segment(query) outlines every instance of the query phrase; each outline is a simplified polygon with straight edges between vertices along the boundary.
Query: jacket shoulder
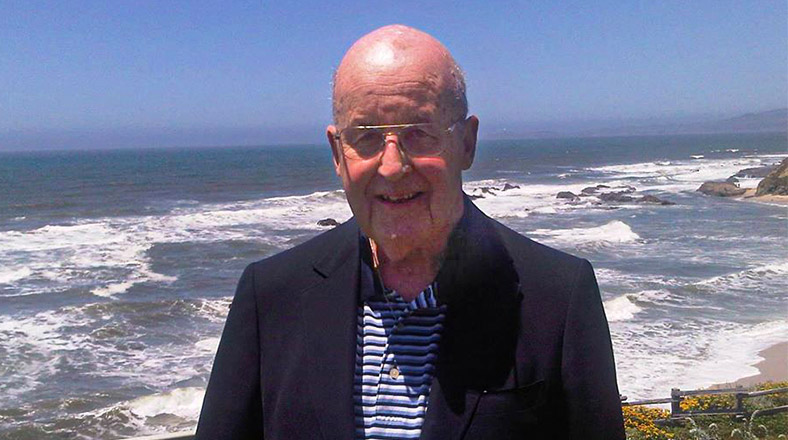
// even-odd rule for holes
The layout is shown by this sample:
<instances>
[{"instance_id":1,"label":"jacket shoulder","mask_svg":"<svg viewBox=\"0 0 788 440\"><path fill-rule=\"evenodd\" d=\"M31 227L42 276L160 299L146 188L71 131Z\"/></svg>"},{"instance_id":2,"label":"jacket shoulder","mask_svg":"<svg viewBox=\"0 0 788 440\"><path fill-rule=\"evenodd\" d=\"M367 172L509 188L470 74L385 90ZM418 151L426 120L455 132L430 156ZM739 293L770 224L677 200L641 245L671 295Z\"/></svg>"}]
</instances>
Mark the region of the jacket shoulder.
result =
<instances>
[{"instance_id":1,"label":"jacket shoulder","mask_svg":"<svg viewBox=\"0 0 788 440\"><path fill-rule=\"evenodd\" d=\"M328 231L319 234L303 243L291 248L249 264L246 270L254 276L255 282L255 290L259 292L281 291L286 290L291 291L304 289L318 280L324 279L327 274L321 272L321 266L332 266L331 261L337 257L348 253L357 245L358 235L358 228L353 218L346 222Z\"/></svg>"},{"instance_id":2,"label":"jacket shoulder","mask_svg":"<svg viewBox=\"0 0 788 440\"><path fill-rule=\"evenodd\" d=\"M540 297L549 296L551 302L558 301L565 304L569 301L581 279L593 276L593 268L587 260L537 242L492 219L497 231L512 260L520 278L521 285L524 289Z\"/></svg>"}]
</instances>

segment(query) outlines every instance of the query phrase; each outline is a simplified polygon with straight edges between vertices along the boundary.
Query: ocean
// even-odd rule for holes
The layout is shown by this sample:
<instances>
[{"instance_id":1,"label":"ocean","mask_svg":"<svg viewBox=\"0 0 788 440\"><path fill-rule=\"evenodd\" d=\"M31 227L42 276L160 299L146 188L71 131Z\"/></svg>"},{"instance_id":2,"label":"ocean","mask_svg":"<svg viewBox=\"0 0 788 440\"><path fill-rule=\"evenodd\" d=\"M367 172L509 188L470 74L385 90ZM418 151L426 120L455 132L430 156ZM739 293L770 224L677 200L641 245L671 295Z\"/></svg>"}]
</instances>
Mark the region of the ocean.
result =
<instances>
[{"instance_id":1,"label":"ocean","mask_svg":"<svg viewBox=\"0 0 788 440\"><path fill-rule=\"evenodd\" d=\"M316 224L321 219L347 220L351 214L332 168L328 146L286 146L0 153L0 439L64 438L116 438L194 428L216 348L238 276L247 264L296 245L327 229ZM706 180L724 180L741 169L776 163L788 155L786 134L751 134L482 141L473 168L465 174L465 190L484 212L533 239L590 260L595 268L613 338L620 391L631 399L668 396L671 388L691 389L729 381L756 373L757 352L788 337L788 246L788 207L706 196L694 191ZM674 205L602 201L599 194L626 190L635 198L651 194ZM555 197L561 190L580 194L585 187L603 185L595 194L573 200ZM755 187L759 179L742 178L742 187Z\"/></svg>"}]
</instances>

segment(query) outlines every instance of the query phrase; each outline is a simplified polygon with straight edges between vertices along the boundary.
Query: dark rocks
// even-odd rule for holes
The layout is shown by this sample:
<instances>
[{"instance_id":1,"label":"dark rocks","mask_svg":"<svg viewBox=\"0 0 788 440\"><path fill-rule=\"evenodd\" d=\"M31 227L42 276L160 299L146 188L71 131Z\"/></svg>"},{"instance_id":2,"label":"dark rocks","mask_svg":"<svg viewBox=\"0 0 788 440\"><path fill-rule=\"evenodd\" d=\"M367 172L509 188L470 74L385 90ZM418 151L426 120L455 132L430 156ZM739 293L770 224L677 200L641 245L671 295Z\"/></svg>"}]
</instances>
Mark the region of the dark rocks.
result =
<instances>
[{"instance_id":1,"label":"dark rocks","mask_svg":"<svg viewBox=\"0 0 788 440\"><path fill-rule=\"evenodd\" d=\"M670 201L664 200L652 195L645 195L635 201L638 203L647 203L663 205L675 205L675 203Z\"/></svg>"},{"instance_id":2,"label":"dark rocks","mask_svg":"<svg viewBox=\"0 0 788 440\"><path fill-rule=\"evenodd\" d=\"M339 222L332 218L327 218L325 219L319 220L317 223L318 226L329 227L334 227L339 225Z\"/></svg>"},{"instance_id":3,"label":"dark rocks","mask_svg":"<svg viewBox=\"0 0 788 440\"><path fill-rule=\"evenodd\" d=\"M483 195L479 195L467 194L468 198L472 200L479 199L485 198L484 197Z\"/></svg>"},{"instance_id":4,"label":"dark rocks","mask_svg":"<svg viewBox=\"0 0 788 440\"><path fill-rule=\"evenodd\" d=\"M589 198L591 204L602 207L603 203L641 203L668 206L676 203L664 200L652 195L645 195L641 197L635 197L636 188L630 185L614 187L602 184L594 186L590 186L582 189L579 195L566 191L559 192L556 197L560 199L567 199L571 201L577 201L582 197ZM600 190L613 188L618 191L604 192L599 192ZM616 209L617 207L604 206L604 209ZM594 197L599 200L597 202Z\"/></svg>"},{"instance_id":5,"label":"dark rocks","mask_svg":"<svg viewBox=\"0 0 788 440\"><path fill-rule=\"evenodd\" d=\"M483 194L487 194L496 195L494 191L498 191L498 189L494 187L489 187L486 186L478 188L480 189L480 190Z\"/></svg>"},{"instance_id":6,"label":"dark rocks","mask_svg":"<svg viewBox=\"0 0 788 440\"><path fill-rule=\"evenodd\" d=\"M557 194L556 198L561 199L562 199L576 200L580 198L575 194L569 191L562 191Z\"/></svg>"},{"instance_id":7,"label":"dark rocks","mask_svg":"<svg viewBox=\"0 0 788 440\"><path fill-rule=\"evenodd\" d=\"M599 199L606 202L632 202L636 199L629 195L629 191L620 191L616 192L605 193L598 195Z\"/></svg>"},{"instance_id":8,"label":"dark rocks","mask_svg":"<svg viewBox=\"0 0 788 440\"><path fill-rule=\"evenodd\" d=\"M779 166L765 177L759 184L756 190L756 196L769 195L788 195L788 157L781 162Z\"/></svg>"},{"instance_id":9,"label":"dark rocks","mask_svg":"<svg viewBox=\"0 0 788 440\"><path fill-rule=\"evenodd\" d=\"M724 182L705 182L696 190L707 195L725 197L738 196L743 195L747 190L740 188L732 183Z\"/></svg>"},{"instance_id":10,"label":"dark rocks","mask_svg":"<svg viewBox=\"0 0 788 440\"><path fill-rule=\"evenodd\" d=\"M743 169L739 171L731 177L744 178L748 177L753 178L763 178L769 175L770 173L778 168L778 165L769 165L771 166L766 166L750 168Z\"/></svg>"},{"instance_id":11,"label":"dark rocks","mask_svg":"<svg viewBox=\"0 0 788 440\"><path fill-rule=\"evenodd\" d=\"M595 193L600 189L609 189L610 187L606 185L602 184L600 184L595 186L583 188L581 191L581 196L586 195L591 195ZM627 187L630 188L632 187Z\"/></svg>"},{"instance_id":12,"label":"dark rocks","mask_svg":"<svg viewBox=\"0 0 788 440\"><path fill-rule=\"evenodd\" d=\"M504 187L500 190L502 191L506 191L512 189L519 189L520 187L519 185L515 185L507 183L505 183Z\"/></svg>"}]
</instances>

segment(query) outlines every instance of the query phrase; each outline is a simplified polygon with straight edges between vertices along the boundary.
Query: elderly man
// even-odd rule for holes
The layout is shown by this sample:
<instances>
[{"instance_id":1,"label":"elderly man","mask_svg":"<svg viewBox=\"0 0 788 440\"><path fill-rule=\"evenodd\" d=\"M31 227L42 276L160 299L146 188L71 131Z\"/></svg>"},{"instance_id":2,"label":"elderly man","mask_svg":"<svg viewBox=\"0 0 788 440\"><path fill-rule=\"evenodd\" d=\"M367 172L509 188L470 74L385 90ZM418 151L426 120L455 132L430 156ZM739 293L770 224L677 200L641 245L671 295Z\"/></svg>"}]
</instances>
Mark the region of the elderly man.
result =
<instances>
[{"instance_id":1,"label":"elderly man","mask_svg":"<svg viewBox=\"0 0 788 440\"><path fill-rule=\"evenodd\" d=\"M590 263L536 243L482 214L462 192L461 173L473 163L479 120L468 116L463 75L447 49L430 35L404 26L386 26L363 37L350 48L337 70L334 87L334 124L326 128L335 166L354 216L350 221L301 245L247 267L241 279L226 324L206 394L197 434L199 439L375 439L398 438L449 439L624 439L610 336Z\"/></svg>"}]
</instances>

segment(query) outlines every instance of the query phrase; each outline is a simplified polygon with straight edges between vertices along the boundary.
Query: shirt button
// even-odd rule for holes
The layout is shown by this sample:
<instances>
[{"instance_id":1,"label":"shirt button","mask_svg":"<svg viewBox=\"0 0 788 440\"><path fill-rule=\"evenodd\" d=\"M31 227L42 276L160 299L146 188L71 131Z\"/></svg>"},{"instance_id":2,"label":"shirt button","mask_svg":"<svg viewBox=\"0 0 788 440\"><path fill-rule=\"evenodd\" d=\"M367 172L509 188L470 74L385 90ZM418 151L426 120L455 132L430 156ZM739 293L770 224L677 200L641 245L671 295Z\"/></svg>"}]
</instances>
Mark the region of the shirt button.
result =
<instances>
[{"instance_id":1,"label":"shirt button","mask_svg":"<svg viewBox=\"0 0 788 440\"><path fill-rule=\"evenodd\" d=\"M395 379L395 380L400 376L400 372L398 368L396 367L392 367L389 373L391 378Z\"/></svg>"}]
</instances>

